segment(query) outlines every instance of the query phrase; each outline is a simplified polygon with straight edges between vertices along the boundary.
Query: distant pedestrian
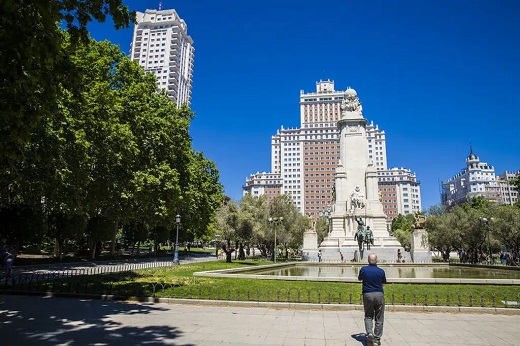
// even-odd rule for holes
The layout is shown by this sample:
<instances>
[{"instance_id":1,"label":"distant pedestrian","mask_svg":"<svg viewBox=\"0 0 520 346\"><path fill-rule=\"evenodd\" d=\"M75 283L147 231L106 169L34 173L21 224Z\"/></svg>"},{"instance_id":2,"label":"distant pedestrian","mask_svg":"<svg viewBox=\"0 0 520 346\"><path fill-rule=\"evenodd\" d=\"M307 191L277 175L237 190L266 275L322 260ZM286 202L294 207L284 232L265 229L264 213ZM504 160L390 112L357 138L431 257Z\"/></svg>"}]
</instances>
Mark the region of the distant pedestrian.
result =
<instances>
[{"instance_id":1,"label":"distant pedestrian","mask_svg":"<svg viewBox=\"0 0 520 346\"><path fill-rule=\"evenodd\" d=\"M359 273L358 280L362 281L362 290L364 310L364 318L367 340L367 345L381 345L381 338L383 333L384 315L385 304L383 286L387 282L384 270L377 266L377 256L374 254L369 254L368 259L369 265L362 268Z\"/></svg>"},{"instance_id":2,"label":"distant pedestrian","mask_svg":"<svg viewBox=\"0 0 520 346\"><path fill-rule=\"evenodd\" d=\"M340 258L342 263L344 261L344 257L341 251L340 254Z\"/></svg>"},{"instance_id":3,"label":"distant pedestrian","mask_svg":"<svg viewBox=\"0 0 520 346\"><path fill-rule=\"evenodd\" d=\"M8 278L11 276L12 272L12 267L14 260L16 256L16 252L14 248L10 246L9 250L4 252L5 266L5 277Z\"/></svg>"},{"instance_id":4,"label":"distant pedestrian","mask_svg":"<svg viewBox=\"0 0 520 346\"><path fill-rule=\"evenodd\" d=\"M401 251L399 248L397 251L397 262L400 263L401 263L402 259L402 256Z\"/></svg>"},{"instance_id":5,"label":"distant pedestrian","mask_svg":"<svg viewBox=\"0 0 520 346\"><path fill-rule=\"evenodd\" d=\"M320 249L318 252L318 262L321 262L322 260L322 254Z\"/></svg>"}]
</instances>

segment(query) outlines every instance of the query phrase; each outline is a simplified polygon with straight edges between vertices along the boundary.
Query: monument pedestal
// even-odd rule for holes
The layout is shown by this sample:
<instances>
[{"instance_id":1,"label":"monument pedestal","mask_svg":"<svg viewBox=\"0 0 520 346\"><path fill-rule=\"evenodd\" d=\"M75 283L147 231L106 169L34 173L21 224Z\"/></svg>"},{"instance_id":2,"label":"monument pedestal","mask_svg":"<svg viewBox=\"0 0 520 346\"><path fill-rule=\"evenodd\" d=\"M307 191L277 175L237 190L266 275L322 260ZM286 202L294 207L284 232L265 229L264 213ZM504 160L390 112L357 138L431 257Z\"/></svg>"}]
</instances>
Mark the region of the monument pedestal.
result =
<instances>
[{"instance_id":1,"label":"monument pedestal","mask_svg":"<svg viewBox=\"0 0 520 346\"><path fill-rule=\"evenodd\" d=\"M356 216L354 212L335 213L329 218L332 225L332 230L320 245L319 249L322 250L324 261L340 258L339 252L342 253L345 261L366 261L366 258L369 253L375 253L380 261L387 262L395 262L397 259L397 251L399 248L404 255L404 249L394 236L390 236L386 228L386 220L384 215L377 215L377 213L371 213L367 212L361 216L364 221L373 231L374 244L368 249L366 243L363 251L360 252L358 242L354 239L357 229Z\"/></svg>"},{"instance_id":2,"label":"monument pedestal","mask_svg":"<svg viewBox=\"0 0 520 346\"><path fill-rule=\"evenodd\" d=\"M432 257L431 252L428 247L427 234L426 230L422 229L415 229L411 236L411 255L413 263L428 262L432 262Z\"/></svg>"},{"instance_id":3,"label":"monument pedestal","mask_svg":"<svg viewBox=\"0 0 520 346\"><path fill-rule=\"evenodd\" d=\"M302 253L302 260L306 261L313 260L317 260L318 258L317 253L318 255L318 241L317 234L315 230L309 230L304 233L304 239Z\"/></svg>"}]
</instances>

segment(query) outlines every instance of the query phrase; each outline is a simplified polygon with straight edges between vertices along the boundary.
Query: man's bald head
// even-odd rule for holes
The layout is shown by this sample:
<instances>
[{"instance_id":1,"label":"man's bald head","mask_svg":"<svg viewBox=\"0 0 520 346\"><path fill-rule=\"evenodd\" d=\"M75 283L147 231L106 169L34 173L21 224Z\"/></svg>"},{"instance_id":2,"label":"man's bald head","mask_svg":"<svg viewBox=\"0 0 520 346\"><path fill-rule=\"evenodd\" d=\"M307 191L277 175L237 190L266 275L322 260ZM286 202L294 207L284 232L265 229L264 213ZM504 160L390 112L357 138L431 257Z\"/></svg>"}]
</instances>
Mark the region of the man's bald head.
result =
<instances>
[{"instance_id":1,"label":"man's bald head","mask_svg":"<svg viewBox=\"0 0 520 346\"><path fill-rule=\"evenodd\" d=\"M377 264L377 255L372 253L368 255L368 263L371 264Z\"/></svg>"}]
</instances>

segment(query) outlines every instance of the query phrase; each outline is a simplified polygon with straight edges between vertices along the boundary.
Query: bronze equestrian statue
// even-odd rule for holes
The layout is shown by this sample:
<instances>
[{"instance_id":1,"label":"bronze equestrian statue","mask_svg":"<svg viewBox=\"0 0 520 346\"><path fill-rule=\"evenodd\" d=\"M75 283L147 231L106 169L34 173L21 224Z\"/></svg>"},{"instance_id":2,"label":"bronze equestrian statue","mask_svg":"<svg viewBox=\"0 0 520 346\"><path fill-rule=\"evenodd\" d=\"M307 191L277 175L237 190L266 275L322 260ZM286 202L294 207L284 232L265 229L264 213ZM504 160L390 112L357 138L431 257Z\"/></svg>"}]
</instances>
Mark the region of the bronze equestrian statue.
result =
<instances>
[{"instance_id":1,"label":"bronze equestrian statue","mask_svg":"<svg viewBox=\"0 0 520 346\"><path fill-rule=\"evenodd\" d=\"M355 235L354 240L357 240L359 249L361 251L364 249L365 235L364 223L361 217L356 217L355 220L357 221L358 225L358 227Z\"/></svg>"}]
</instances>

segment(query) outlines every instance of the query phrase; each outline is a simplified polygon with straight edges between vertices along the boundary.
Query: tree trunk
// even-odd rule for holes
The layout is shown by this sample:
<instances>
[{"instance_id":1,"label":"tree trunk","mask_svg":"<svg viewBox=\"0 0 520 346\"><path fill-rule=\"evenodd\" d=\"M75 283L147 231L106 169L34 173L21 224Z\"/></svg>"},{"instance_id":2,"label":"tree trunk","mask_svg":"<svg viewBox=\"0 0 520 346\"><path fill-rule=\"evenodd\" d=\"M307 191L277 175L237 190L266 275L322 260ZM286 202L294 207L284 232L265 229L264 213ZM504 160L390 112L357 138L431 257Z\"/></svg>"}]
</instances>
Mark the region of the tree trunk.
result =
<instances>
[{"instance_id":1,"label":"tree trunk","mask_svg":"<svg viewBox=\"0 0 520 346\"><path fill-rule=\"evenodd\" d=\"M267 250L265 246L266 245L261 245L263 246L259 246L259 249L261 252L262 257L267 258Z\"/></svg>"},{"instance_id":2,"label":"tree trunk","mask_svg":"<svg viewBox=\"0 0 520 346\"><path fill-rule=\"evenodd\" d=\"M61 240L59 243L58 247L59 255L59 261L61 262L63 260L64 244L65 240Z\"/></svg>"},{"instance_id":3,"label":"tree trunk","mask_svg":"<svg viewBox=\"0 0 520 346\"><path fill-rule=\"evenodd\" d=\"M95 260L95 255L96 247L97 243L95 242L91 242L93 243L92 248L91 256L91 260Z\"/></svg>"},{"instance_id":4,"label":"tree trunk","mask_svg":"<svg viewBox=\"0 0 520 346\"><path fill-rule=\"evenodd\" d=\"M117 220L114 224L114 228L111 241L111 245L110 254L111 256L115 256L116 248L116 239L118 227L118 222Z\"/></svg>"},{"instance_id":5,"label":"tree trunk","mask_svg":"<svg viewBox=\"0 0 520 346\"><path fill-rule=\"evenodd\" d=\"M227 240L227 245L222 245L222 250L225 252L226 256L226 263L231 263L232 261L232 252L233 252L230 246L230 240Z\"/></svg>"},{"instance_id":6,"label":"tree trunk","mask_svg":"<svg viewBox=\"0 0 520 346\"><path fill-rule=\"evenodd\" d=\"M244 247L242 243L240 243L239 248L239 260L245 260L246 256L245 255Z\"/></svg>"},{"instance_id":7,"label":"tree trunk","mask_svg":"<svg viewBox=\"0 0 520 346\"><path fill-rule=\"evenodd\" d=\"M55 241L53 253L55 258L59 258L60 250L59 241L56 237L55 240Z\"/></svg>"}]
</instances>

